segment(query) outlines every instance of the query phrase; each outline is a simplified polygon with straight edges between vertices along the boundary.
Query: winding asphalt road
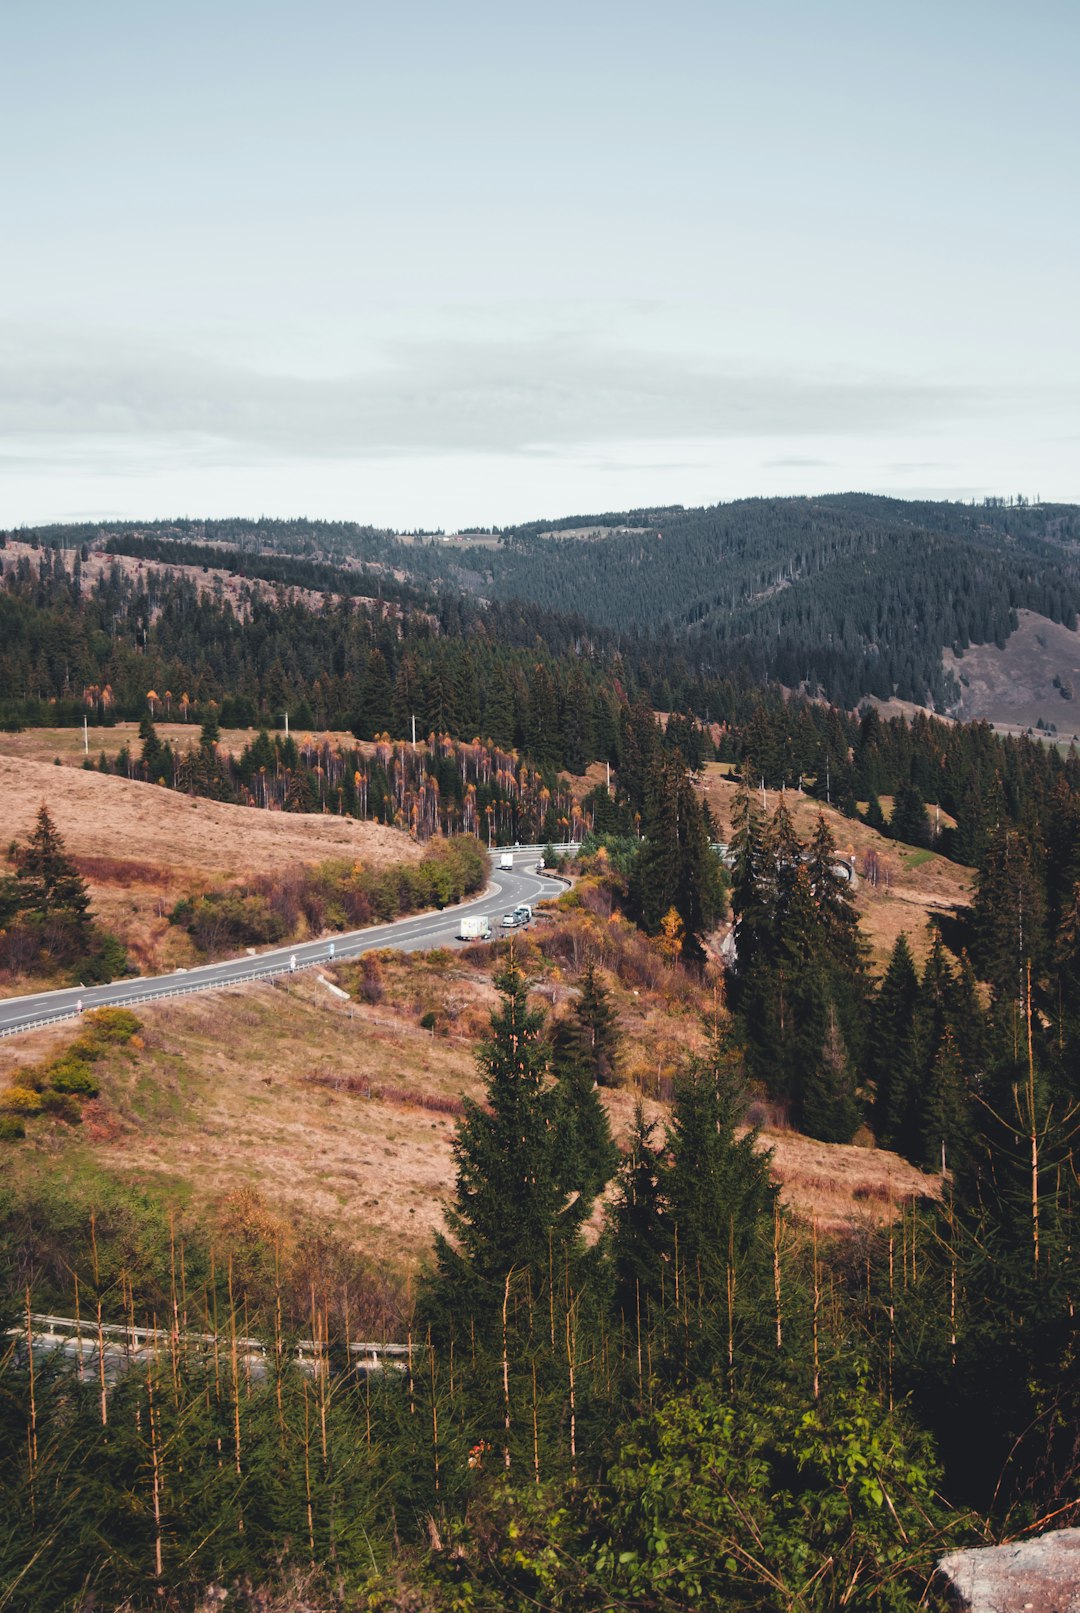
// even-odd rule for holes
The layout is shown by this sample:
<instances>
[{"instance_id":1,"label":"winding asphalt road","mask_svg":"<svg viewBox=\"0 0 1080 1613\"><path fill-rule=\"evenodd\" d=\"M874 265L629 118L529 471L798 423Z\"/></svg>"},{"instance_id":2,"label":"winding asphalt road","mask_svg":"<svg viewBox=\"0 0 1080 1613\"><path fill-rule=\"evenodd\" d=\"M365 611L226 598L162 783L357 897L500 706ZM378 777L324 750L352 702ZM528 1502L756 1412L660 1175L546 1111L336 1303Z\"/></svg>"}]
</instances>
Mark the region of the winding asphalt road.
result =
<instances>
[{"instance_id":1,"label":"winding asphalt road","mask_svg":"<svg viewBox=\"0 0 1080 1613\"><path fill-rule=\"evenodd\" d=\"M489 886L481 896L437 912L428 912L314 941L245 955L228 961L154 977L131 977L98 987L77 987L0 1000L0 1036L10 1035L55 1021L77 1017L81 1012L105 1006L130 1006L160 998L228 987L249 980L270 978L379 949L424 950L455 943L462 913L489 917L494 934L503 915L517 905L559 895L566 887L554 878L536 872L542 847L526 846L513 848L513 870L500 869L501 850L491 852L492 869Z\"/></svg>"}]
</instances>

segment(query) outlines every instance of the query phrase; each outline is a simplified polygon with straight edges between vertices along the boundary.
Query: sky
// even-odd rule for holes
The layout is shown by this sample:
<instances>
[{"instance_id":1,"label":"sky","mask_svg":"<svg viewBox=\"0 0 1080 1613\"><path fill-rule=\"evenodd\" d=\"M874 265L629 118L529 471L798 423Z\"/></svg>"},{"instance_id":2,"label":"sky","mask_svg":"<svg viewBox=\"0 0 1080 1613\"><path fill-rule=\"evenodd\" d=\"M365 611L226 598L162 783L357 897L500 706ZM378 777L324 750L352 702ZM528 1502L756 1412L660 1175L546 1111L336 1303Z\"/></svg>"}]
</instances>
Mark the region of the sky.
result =
<instances>
[{"instance_id":1,"label":"sky","mask_svg":"<svg viewBox=\"0 0 1080 1613\"><path fill-rule=\"evenodd\" d=\"M787 0L545 1L544 5L348 0L6 0L0 9L0 528L43 521L241 515L306 516L445 530L648 505L857 489L915 497L1080 499L1080 7L1075 0Z\"/></svg>"}]
</instances>

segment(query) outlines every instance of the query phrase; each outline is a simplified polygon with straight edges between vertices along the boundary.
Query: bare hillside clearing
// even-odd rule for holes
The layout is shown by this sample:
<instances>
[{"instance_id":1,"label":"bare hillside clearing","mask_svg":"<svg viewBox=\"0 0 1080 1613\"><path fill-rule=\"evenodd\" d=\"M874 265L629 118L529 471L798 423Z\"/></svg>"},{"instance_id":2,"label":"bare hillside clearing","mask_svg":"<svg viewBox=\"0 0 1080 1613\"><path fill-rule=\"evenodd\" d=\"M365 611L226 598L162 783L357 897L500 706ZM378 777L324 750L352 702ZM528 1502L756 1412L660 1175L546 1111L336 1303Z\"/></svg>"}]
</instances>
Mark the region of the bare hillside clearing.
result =
<instances>
[{"instance_id":1,"label":"bare hillside clearing","mask_svg":"<svg viewBox=\"0 0 1080 1613\"><path fill-rule=\"evenodd\" d=\"M5 835L25 837L42 802L46 803L71 853L77 857L127 859L174 874L230 878L252 873L274 873L290 863L312 863L335 858L360 860L374 868L419 859L422 850L408 836L393 829L336 816L265 811L193 797L152 785L12 756L0 748L0 789L5 805Z\"/></svg>"}]
</instances>

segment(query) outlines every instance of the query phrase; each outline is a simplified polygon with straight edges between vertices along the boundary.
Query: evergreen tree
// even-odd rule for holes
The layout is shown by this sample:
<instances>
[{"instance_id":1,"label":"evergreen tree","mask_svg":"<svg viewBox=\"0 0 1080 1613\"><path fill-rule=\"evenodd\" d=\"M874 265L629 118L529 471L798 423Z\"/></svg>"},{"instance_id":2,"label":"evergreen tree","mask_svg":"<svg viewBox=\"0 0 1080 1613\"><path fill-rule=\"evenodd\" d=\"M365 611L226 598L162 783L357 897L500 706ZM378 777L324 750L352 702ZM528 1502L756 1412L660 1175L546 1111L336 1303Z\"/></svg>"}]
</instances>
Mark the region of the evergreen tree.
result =
<instances>
[{"instance_id":1,"label":"evergreen tree","mask_svg":"<svg viewBox=\"0 0 1080 1613\"><path fill-rule=\"evenodd\" d=\"M580 995L574 1009L574 1024L583 1059L594 1080L601 1086L618 1085L619 1035L617 1020L609 996L593 964L589 962L583 973Z\"/></svg>"},{"instance_id":2,"label":"evergreen tree","mask_svg":"<svg viewBox=\"0 0 1080 1613\"><path fill-rule=\"evenodd\" d=\"M670 1160L661 1178L678 1250L681 1282L689 1283L708 1311L727 1303L731 1283L739 1279L747 1300L746 1280L759 1275L765 1255L764 1229L768 1227L770 1244L776 1188L771 1179L771 1157L757 1148L757 1131L737 1132L744 1118L739 1065L727 1023L716 1030L709 1058L692 1061L677 1079L668 1139Z\"/></svg>"},{"instance_id":3,"label":"evergreen tree","mask_svg":"<svg viewBox=\"0 0 1080 1613\"><path fill-rule=\"evenodd\" d=\"M548 669L542 662L534 666L529 696L528 714L526 726L526 750L535 763L543 769L554 764L560 759L562 745L558 714L558 705L552 679Z\"/></svg>"},{"instance_id":4,"label":"evergreen tree","mask_svg":"<svg viewBox=\"0 0 1080 1613\"><path fill-rule=\"evenodd\" d=\"M73 922L80 928L88 927L90 900L86 885L66 851L63 840L44 803L39 808L35 826L25 846L17 848L15 858L20 910L30 916L44 920L60 917Z\"/></svg>"},{"instance_id":5,"label":"evergreen tree","mask_svg":"<svg viewBox=\"0 0 1080 1613\"><path fill-rule=\"evenodd\" d=\"M921 1087L916 1123L914 1162L929 1170L940 1169L943 1160L955 1163L967 1140L970 1129L970 1115L962 1063L951 1026L946 1025L942 1039L930 1062Z\"/></svg>"},{"instance_id":6,"label":"evergreen tree","mask_svg":"<svg viewBox=\"0 0 1080 1613\"><path fill-rule=\"evenodd\" d=\"M818 1056L804 1071L801 1087L800 1115L803 1130L809 1135L827 1142L850 1143L859 1119L854 1076L838 1022L835 1007L829 1004L825 1034Z\"/></svg>"},{"instance_id":7,"label":"evergreen tree","mask_svg":"<svg viewBox=\"0 0 1080 1613\"><path fill-rule=\"evenodd\" d=\"M619 750L619 773L620 785L626 794L631 812L644 816L646 811L650 780L659 744L659 738L656 720L649 702L639 696L631 705L623 707L620 717Z\"/></svg>"},{"instance_id":8,"label":"evergreen tree","mask_svg":"<svg viewBox=\"0 0 1080 1613\"><path fill-rule=\"evenodd\" d=\"M492 1019L492 1035L477 1059L486 1079L485 1104L468 1099L455 1138L456 1183L446 1220L453 1241L440 1234L436 1240L437 1273L429 1282L426 1300L434 1315L471 1314L479 1326L493 1326L509 1273L529 1271L534 1289L543 1290L551 1260L561 1272L564 1252L574 1254L589 1202L579 1195L569 1202L564 1182L557 1088L548 1081L548 1053L541 1039L542 1016L528 1007L525 979L513 963L495 980L503 1003Z\"/></svg>"},{"instance_id":9,"label":"evergreen tree","mask_svg":"<svg viewBox=\"0 0 1080 1613\"><path fill-rule=\"evenodd\" d=\"M723 889L720 862L712 850L708 812L688 776L681 755L659 756L650 773L645 842L640 854L636 877L637 892L645 928L652 934L658 933L665 915L674 907L684 926L684 953L696 961L703 956L702 937L716 925L723 911Z\"/></svg>"},{"instance_id":10,"label":"evergreen tree","mask_svg":"<svg viewBox=\"0 0 1080 1613\"><path fill-rule=\"evenodd\" d=\"M908 782L900 786L896 793L889 828L891 838L914 847L929 847L931 839L930 823L922 795L913 783Z\"/></svg>"},{"instance_id":11,"label":"evergreen tree","mask_svg":"<svg viewBox=\"0 0 1080 1613\"><path fill-rule=\"evenodd\" d=\"M660 1299L663 1266L672 1246L671 1226L662 1185L663 1166L660 1150L654 1144L656 1121L647 1121L639 1098L628 1140L628 1150L619 1174L618 1188L608 1213L608 1227L617 1306L630 1326L646 1325L650 1300Z\"/></svg>"},{"instance_id":12,"label":"evergreen tree","mask_svg":"<svg viewBox=\"0 0 1080 1613\"><path fill-rule=\"evenodd\" d=\"M159 767L162 754L162 745L150 715L144 715L139 726L139 737L142 742L140 760L148 778L152 780L157 776L155 769Z\"/></svg>"},{"instance_id":13,"label":"evergreen tree","mask_svg":"<svg viewBox=\"0 0 1080 1613\"><path fill-rule=\"evenodd\" d=\"M358 739L370 741L380 734L390 730L394 714L394 689L383 652L374 647L369 654L361 692L359 707L352 725L352 731Z\"/></svg>"},{"instance_id":14,"label":"evergreen tree","mask_svg":"<svg viewBox=\"0 0 1080 1613\"><path fill-rule=\"evenodd\" d=\"M906 936L902 933L897 939L873 1006L869 1051L868 1074L873 1092L875 1134L884 1145L896 1147L906 1128L911 1099L908 1083L910 1075L912 1035L919 988L918 978Z\"/></svg>"},{"instance_id":15,"label":"evergreen tree","mask_svg":"<svg viewBox=\"0 0 1080 1613\"><path fill-rule=\"evenodd\" d=\"M842 869L834 838L823 814L819 814L817 824L809 846L805 865L812 898L818 916L820 944L825 948L830 960L838 969L861 975L864 969L865 947L861 938L851 882Z\"/></svg>"},{"instance_id":16,"label":"evergreen tree","mask_svg":"<svg viewBox=\"0 0 1080 1613\"><path fill-rule=\"evenodd\" d=\"M764 825L755 794L744 785L740 787L734 810L732 835L728 850L732 865L731 880L732 905L735 916L734 931L737 983L753 978L756 966L770 944L765 886Z\"/></svg>"},{"instance_id":17,"label":"evergreen tree","mask_svg":"<svg viewBox=\"0 0 1080 1613\"><path fill-rule=\"evenodd\" d=\"M564 1019L557 1024L552 1039L551 1065L557 1081L554 1124L560 1141L556 1167L561 1187L567 1195L579 1194L583 1219L590 1213L592 1204L612 1178L619 1160L605 1109L600 1099L593 1070L588 1061L580 1027L571 1020Z\"/></svg>"},{"instance_id":18,"label":"evergreen tree","mask_svg":"<svg viewBox=\"0 0 1080 1613\"><path fill-rule=\"evenodd\" d=\"M884 832L886 828L886 820L876 793L871 792L868 799L867 806L864 816L864 820L868 826L880 832Z\"/></svg>"},{"instance_id":19,"label":"evergreen tree","mask_svg":"<svg viewBox=\"0 0 1080 1613\"><path fill-rule=\"evenodd\" d=\"M998 1000L1021 1001L1025 992L1026 971L1030 963L1037 980L1046 960L1046 911L1045 888L1029 836L1000 820L988 837L972 911L975 955L983 977L989 981Z\"/></svg>"},{"instance_id":20,"label":"evergreen tree","mask_svg":"<svg viewBox=\"0 0 1080 1613\"><path fill-rule=\"evenodd\" d=\"M217 705L211 701L201 725L199 744L204 751L213 751L220 741L220 729Z\"/></svg>"}]
</instances>

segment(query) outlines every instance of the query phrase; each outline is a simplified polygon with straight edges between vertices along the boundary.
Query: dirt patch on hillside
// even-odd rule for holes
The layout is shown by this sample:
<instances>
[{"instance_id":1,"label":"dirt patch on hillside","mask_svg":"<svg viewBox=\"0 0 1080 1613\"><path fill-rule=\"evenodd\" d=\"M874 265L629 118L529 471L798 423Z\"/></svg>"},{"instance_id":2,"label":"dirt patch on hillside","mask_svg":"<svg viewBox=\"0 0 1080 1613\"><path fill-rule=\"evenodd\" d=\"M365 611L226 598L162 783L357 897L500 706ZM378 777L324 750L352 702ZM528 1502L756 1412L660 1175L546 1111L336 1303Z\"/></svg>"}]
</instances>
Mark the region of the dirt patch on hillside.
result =
<instances>
[{"instance_id":1,"label":"dirt patch on hillside","mask_svg":"<svg viewBox=\"0 0 1080 1613\"><path fill-rule=\"evenodd\" d=\"M1062 741L1080 740L1080 633L1027 610L1018 611L1018 627L1001 649L995 644L971 646L958 658L950 648L943 653L943 667L956 677L961 687L961 700L954 714L964 720L985 719L1013 731L1036 730L1040 722Z\"/></svg>"}]
</instances>

